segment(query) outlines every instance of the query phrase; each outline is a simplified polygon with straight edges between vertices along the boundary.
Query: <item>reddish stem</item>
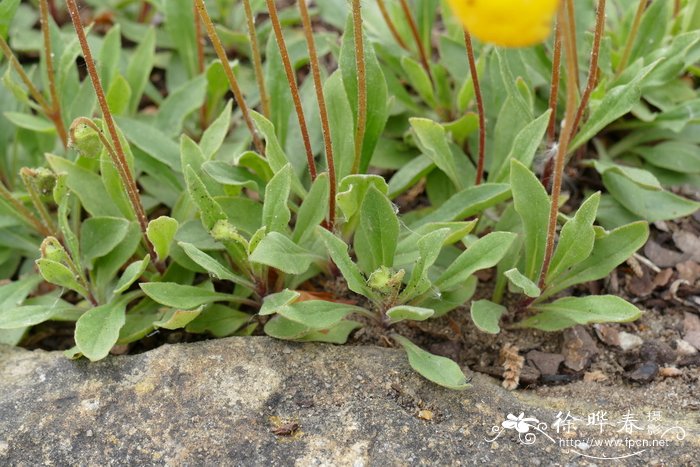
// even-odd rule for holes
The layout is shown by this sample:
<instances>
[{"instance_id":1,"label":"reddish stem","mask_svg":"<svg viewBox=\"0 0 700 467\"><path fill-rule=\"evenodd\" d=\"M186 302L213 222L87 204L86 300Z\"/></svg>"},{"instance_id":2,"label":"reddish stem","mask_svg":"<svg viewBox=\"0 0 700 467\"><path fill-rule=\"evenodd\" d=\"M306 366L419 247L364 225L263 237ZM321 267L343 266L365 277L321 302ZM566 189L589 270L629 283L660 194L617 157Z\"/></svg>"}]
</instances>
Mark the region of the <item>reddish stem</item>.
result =
<instances>
[{"instance_id":1,"label":"reddish stem","mask_svg":"<svg viewBox=\"0 0 700 467\"><path fill-rule=\"evenodd\" d=\"M417 46L422 66L425 70L431 82L434 83L429 63L428 56L420 36L417 25L409 6L406 0L400 0L401 6L410 28L412 35Z\"/></svg>"},{"instance_id":2,"label":"reddish stem","mask_svg":"<svg viewBox=\"0 0 700 467\"><path fill-rule=\"evenodd\" d=\"M335 222L336 202L336 176L332 141L328 114L321 80L319 60L313 36L313 32L308 10L305 0L299 0L298 4L300 10L304 32L309 52L310 63L319 109L322 126L330 188L329 195L328 230L333 231Z\"/></svg>"},{"instance_id":3,"label":"reddish stem","mask_svg":"<svg viewBox=\"0 0 700 467\"><path fill-rule=\"evenodd\" d=\"M366 129L367 109L367 94L366 71L362 25L361 4L360 0L352 0L353 31L357 72L357 87L358 85L357 103L358 107L354 146L354 159L351 172L353 174L358 173L361 163L363 144Z\"/></svg>"},{"instance_id":4,"label":"reddish stem","mask_svg":"<svg viewBox=\"0 0 700 467\"><path fill-rule=\"evenodd\" d=\"M393 37L398 44L405 50L409 50L408 46L399 33L395 25L390 16L385 4L384 0L377 0L377 3L380 10L382 16Z\"/></svg>"},{"instance_id":5,"label":"reddish stem","mask_svg":"<svg viewBox=\"0 0 700 467\"><path fill-rule=\"evenodd\" d=\"M306 121L296 79L284 38L276 7L274 0L266 0L268 10L278 46L280 52L289 86L292 96L301 132L303 142L305 149L308 166L312 182L318 177Z\"/></svg>"},{"instance_id":6,"label":"reddish stem","mask_svg":"<svg viewBox=\"0 0 700 467\"><path fill-rule=\"evenodd\" d=\"M468 31L464 28L464 37L466 45L468 61L472 78L477 106L479 125L479 140L478 157L476 173L475 185L481 184L483 177L485 158L485 148L486 132L485 113L483 99L479 81L478 74L471 36Z\"/></svg>"}]
</instances>

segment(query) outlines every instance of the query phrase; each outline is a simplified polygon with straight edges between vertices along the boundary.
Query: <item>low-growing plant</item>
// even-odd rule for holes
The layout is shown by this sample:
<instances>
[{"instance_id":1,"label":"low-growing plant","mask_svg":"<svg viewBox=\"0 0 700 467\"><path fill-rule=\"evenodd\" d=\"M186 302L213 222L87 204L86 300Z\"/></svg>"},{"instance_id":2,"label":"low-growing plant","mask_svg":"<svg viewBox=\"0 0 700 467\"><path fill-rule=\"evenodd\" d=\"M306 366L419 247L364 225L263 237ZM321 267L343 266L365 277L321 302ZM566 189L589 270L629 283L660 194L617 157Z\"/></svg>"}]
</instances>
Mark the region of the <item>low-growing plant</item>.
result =
<instances>
[{"instance_id":1,"label":"low-growing plant","mask_svg":"<svg viewBox=\"0 0 700 467\"><path fill-rule=\"evenodd\" d=\"M411 367L431 381L458 390L469 385L457 362L424 351L405 336L409 324L469 309L475 326L483 332L498 333L503 326L554 331L580 324L634 321L641 313L637 307L612 295L573 296L572 287L604 278L645 243L650 222L694 213L699 203L681 196L682 185L698 186L696 61L700 45L700 1L594 1L484 2L406 0L302 2L280 9L275 2L182 0L143 2L86 2L82 15L75 0L66 0L67 13L40 0L38 11L19 0L0 0L0 48L3 52L0 130L0 278L12 281L0 287L0 342L19 344L44 322L75 322L69 357L105 358L116 345L132 344L162 329L219 337L260 333L287 340L345 343L356 329L366 325L406 351ZM566 166L597 177L584 194L564 192ZM474 300L478 271L495 268L491 299ZM571 200L578 205L568 216L559 209ZM499 11L498 29L484 18Z\"/></svg>"}]
</instances>

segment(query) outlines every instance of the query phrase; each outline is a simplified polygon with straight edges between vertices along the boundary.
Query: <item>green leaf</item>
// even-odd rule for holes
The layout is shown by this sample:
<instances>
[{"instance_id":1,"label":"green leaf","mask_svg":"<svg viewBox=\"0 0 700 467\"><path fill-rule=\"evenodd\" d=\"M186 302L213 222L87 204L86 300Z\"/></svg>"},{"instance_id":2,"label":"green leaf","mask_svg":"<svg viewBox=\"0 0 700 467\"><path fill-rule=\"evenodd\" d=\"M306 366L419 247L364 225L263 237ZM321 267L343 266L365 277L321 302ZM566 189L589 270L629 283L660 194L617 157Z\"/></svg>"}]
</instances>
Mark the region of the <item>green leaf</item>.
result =
<instances>
[{"instance_id":1,"label":"green leaf","mask_svg":"<svg viewBox=\"0 0 700 467\"><path fill-rule=\"evenodd\" d=\"M156 219L152 220L148 223L146 234L148 238L151 242L158 256L159 260L164 261L169 255L171 245L177 231L179 224L177 220L166 216L162 216Z\"/></svg>"},{"instance_id":2,"label":"green leaf","mask_svg":"<svg viewBox=\"0 0 700 467\"><path fill-rule=\"evenodd\" d=\"M361 162L359 168L360 173L366 172L380 136L383 131L387 121L389 112L388 104L388 92L385 78L372 46L363 33L362 37L365 55L367 111L366 128L362 145ZM342 75L342 80L355 121L357 123L358 107L358 93L357 70L354 41L354 28L351 15L348 15L347 21L342 40L339 60L339 65Z\"/></svg>"},{"instance_id":3,"label":"green leaf","mask_svg":"<svg viewBox=\"0 0 700 467\"><path fill-rule=\"evenodd\" d=\"M363 310L357 307L345 304L320 300L312 300L308 301L297 302L276 308L276 313L281 316L287 319L298 323L310 329L318 330L330 328L338 323L351 313Z\"/></svg>"},{"instance_id":4,"label":"green leaf","mask_svg":"<svg viewBox=\"0 0 700 467\"><path fill-rule=\"evenodd\" d=\"M525 276L534 280L538 274L543 261L546 244L547 233L551 203L546 191L537 178L530 170L517 160L512 160L510 177L515 209L522 220L524 232L526 258L524 272Z\"/></svg>"},{"instance_id":5,"label":"green leaf","mask_svg":"<svg viewBox=\"0 0 700 467\"><path fill-rule=\"evenodd\" d=\"M204 101L206 90L206 78L201 75L183 84L175 90L171 90L168 96L161 105L154 121L154 126L168 136L174 136L180 134L186 117L200 107Z\"/></svg>"},{"instance_id":6,"label":"green leaf","mask_svg":"<svg viewBox=\"0 0 700 467\"><path fill-rule=\"evenodd\" d=\"M531 280L518 271L516 267L505 272L504 274L509 280L513 285L522 290L525 295L535 298L540 296L541 292L539 288L536 283Z\"/></svg>"},{"instance_id":7,"label":"green leaf","mask_svg":"<svg viewBox=\"0 0 700 467\"><path fill-rule=\"evenodd\" d=\"M432 283L428 275L428 270L436 261L442 249L444 243L448 238L451 233L449 229L443 228L429 233L421 237L416 243L413 248L418 247L419 257L412 270L409 280L400 295L400 300L405 302L428 291L432 285Z\"/></svg>"},{"instance_id":8,"label":"green leaf","mask_svg":"<svg viewBox=\"0 0 700 467\"><path fill-rule=\"evenodd\" d=\"M287 231L291 215L288 205L288 199L290 193L292 172L291 165L287 164L278 172L275 175L266 186L265 195L265 200L263 208L263 225L267 227L267 232L283 232Z\"/></svg>"},{"instance_id":9,"label":"green leaf","mask_svg":"<svg viewBox=\"0 0 700 467\"><path fill-rule=\"evenodd\" d=\"M129 102L131 94L131 89L129 88L129 84L121 74L117 74L109 86L106 96L109 108L113 115L122 115L128 111Z\"/></svg>"},{"instance_id":10,"label":"green leaf","mask_svg":"<svg viewBox=\"0 0 700 467\"><path fill-rule=\"evenodd\" d=\"M355 250L360 268L367 274L375 270L381 266L392 267L398 239L399 229L399 222L392 204L387 197L373 186L368 189L361 207L359 226L355 235Z\"/></svg>"},{"instance_id":11,"label":"green leaf","mask_svg":"<svg viewBox=\"0 0 700 467\"><path fill-rule=\"evenodd\" d=\"M346 343L350 334L355 330L363 326L363 324L352 320L344 320L327 329L317 330L313 330L296 339L303 342L317 342L337 344L341 345ZM277 318L283 319L281 316Z\"/></svg>"},{"instance_id":12,"label":"green leaf","mask_svg":"<svg viewBox=\"0 0 700 467\"><path fill-rule=\"evenodd\" d=\"M0 310L0 329L10 329L21 328L38 324L51 319L54 316L60 313L69 312L76 308L66 304L57 304L56 306L40 305L30 305L20 306Z\"/></svg>"},{"instance_id":13,"label":"green leaf","mask_svg":"<svg viewBox=\"0 0 700 467\"><path fill-rule=\"evenodd\" d=\"M141 289L153 300L163 305L184 310L190 310L205 304L222 301L237 301L238 297L228 294L220 293L202 288L188 285L182 285L172 282L151 282L140 284Z\"/></svg>"},{"instance_id":14,"label":"green leaf","mask_svg":"<svg viewBox=\"0 0 700 467\"><path fill-rule=\"evenodd\" d=\"M369 298L373 298L376 295L367 287L365 279L357 266L350 257L347 244L330 232L319 226L316 230L321 237L333 261L347 282L348 288L354 292Z\"/></svg>"},{"instance_id":15,"label":"green leaf","mask_svg":"<svg viewBox=\"0 0 700 467\"><path fill-rule=\"evenodd\" d=\"M641 311L635 306L619 297L610 295L574 297L566 297L549 304L533 305L534 309L540 312L536 315L517 323L517 327L532 328L548 331L555 331L581 324L586 324L612 322L632 322L641 316Z\"/></svg>"},{"instance_id":16,"label":"green leaf","mask_svg":"<svg viewBox=\"0 0 700 467\"><path fill-rule=\"evenodd\" d=\"M423 67L415 60L406 55L401 58L401 65L409 84L413 87L421 98L431 107L435 107L436 103L432 84L429 76Z\"/></svg>"},{"instance_id":17,"label":"green leaf","mask_svg":"<svg viewBox=\"0 0 700 467\"><path fill-rule=\"evenodd\" d=\"M150 262L150 256L146 255L142 260L132 262L124 271L116 285L113 293L116 295L124 292L137 280L143 275Z\"/></svg>"},{"instance_id":18,"label":"green leaf","mask_svg":"<svg viewBox=\"0 0 700 467\"><path fill-rule=\"evenodd\" d=\"M199 143L200 147L205 158L208 160L212 159L216 152L220 149L229 130L231 124L232 102L233 101L229 100L221 113L207 128L204 132Z\"/></svg>"},{"instance_id":19,"label":"green leaf","mask_svg":"<svg viewBox=\"0 0 700 467\"><path fill-rule=\"evenodd\" d=\"M481 238L468 247L444 272L435 282L435 286L442 290L448 290L462 284L475 272L482 269L486 269L494 266L503 258L511 244L517 238L515 234L507 232L493 232Z\"/></svg>"},{"instance_id":20,"label":"green leaf","mask_svg":"<svg viewBox=\"0 0 700 467\"><path fill-rule=\"evenodd\" d=\"M489 176L489 181L500 182L507 181L509 177L510 161L517 160L527 167L531 166L547 129L549 118L551 111L546 111L539 117L528 124L515 136L512 147L503 164L497 168L492 168L494 175L493 177Z\"/></svg>"},{"instance_id":21,"label":"green leaf","mask_svg":"<svg viewBox=\"0 0 700 467\"><path fill-rule=\"evenodd\" d=\"M282 308L292 304L292 303L296 302L301 295L299 292L292 290L286 289L282 291L274 294L267 295L264 299L260 310L258 314L264 316L277 313Z\"/></svg>"},{"instance_id":22,"label":"green leaf","mask_svg":"<svg viewBox=\"0 0 700 467\"><path fill-rule=\"evenodd\" d=\"M80 249L83 259L86 264L90 264L94 259L102 257L111 252L126 236L129 226L129 222L124 219L112 217L93 217L85 220L81 225L80 238Z\"/></svg>"},{"instance_id":23,"label":"green leaf","mask_svg":"<svg viewBox=\"0 0 700 467\"><path fill-rule=\"evenodd\" d=\"M477 186L467 188L457 193L450 198L438 208L429 214L421 218L410 226L414 228L430 223L462 220L477 214L490 207L500 203L510 198L511 194L510 184L506 184L485 183Z\"/></svg>"},{"instance_id":24,"label":"green leaf","mask_svg":"<svg viewBox=\"0 0 700 467\"><path fill-rule=\"evenodd\" d=\"M456 162L452 153L448 145L444 127L438 123L428 119L422 118L409 118L411 126L416 134L418 142L423 153L431 159L439 169L443 171L450 179L458 190L464 188L463 178L459 175Z\"/></svg>"},{"instance_id":25,"label":"green leaf","mask_svg":"<svg viewBox=\"0 0 700 467\"><path fill-rule=\"evenodd\" d=\"M199 21L189 0L169 0L164 2L165 28L180 58L185 66L190 77L197 75L197 53L196 44L199 39L195 35L195 21Z\"/></svg>"},{"instance_id":26,"label":"green leaf","mask_svg":"<svg viewBox=\"0 0 700 467\"><path fill-rule=\"evenodd\" d=\"M178 244L184 251L190 259L203 268L211 275L221 280L226 280L252 288L254 287L250 281L230 270L215 259L192 244L184 242L178 242Z\"/></svg>"},{"instance_id":27,"label":"green leaf","mask_svg":"<svg viewBox=\"0 0 700 467\"><path fill-rule=\"evenodd\" d=\"M9 27L20 3L20 0L2 0L0 3L0 37L6 40L9 31Z\"/></svg>"},{"instance_id":28,"label":"green leaf","mask_svg":"<svg viewBox=\"0 0 700 467\"><path fill-rule=\"evenodd\" d=\"M154 62L155 56L155 48L156 36L154 27L149 27L146 33L137 47L127 67L126 74L126 78L132 91L129 108L131 114L135 113L149 79Z\"/></svg>"},{"instance_id":29,"label":"green leaf","mask_svg":"<svg viewBox=\"0 0 700 467\"><path fill-rule=\"evenodd\" d=\"M131 98L129 108L129 113L135 113L147 84L152 70L155 57L156 47L156 31L154 27L149 27L145 35L131 57L129 64L126 69L126 79L129 83L131 90Z\"/></svg>"},{"instance_id":30,"label":"green leaf","mask_svg":"<svg viewBox=\"0 0 700 467\"><path fill-rule=\"evenodd\" d=\"M478 329L484 332L492 334L498 334L500 331L499 323L501 316L507 312L507 309L503 306L487 300L480 300L472 302L470 312L472 320Z\"/></svg>"},{"instance_id":31,"label":"green leaf","mask_svg":"<svg viewBox=\"0 0 700 467\"><path fill-rule=\"evenodd\" d=\"M186 326L186 331L193 333L203 333L208 332L217 337L225 337L233 334L251 320L251 315L219 304L213 304L208 307Z\"/></svg>"},{"instance_id":32,"label":"green leaf","mask_svg":"<svg viewBox=\"0 0 700 467\"><path fill-rule=\"evenodd\" d=\"M42 281L42 276L38 274L33 274L1 286L0 287L0 310L2 310L15 307L21 304L25 299Z\"/></svg>"},{"instance_id":33,"label":"green leaf","mask_svg":"<svg viewBox=\"0 0 700 467\"><path fill-rule=\"evenodd\" d=\"M327 173L320 173L312 185L297 214L294 233L292 238L294 242L299 243L314 231L315 227L320 224L326 216L327 208L329 200L329 181Z\"/></svg>"},{"instance_id":34,"label":"green leaf","mask_svg":"<svg viewBox=\"0 0 700 467\"><path fill-rule=\"evenodd\" d=\"M277 339L288 340L296 340L301 338L312 330L302 324L285 318L279 315L275 316L266 323L264 329L265 333L269 336Z\"/></svg>"},{"instance_id":35,"label":"green leaf","mask_svg":"<svg viewBox=\"0 0 700 467\"><path fill-rule=\"evenodd\" d=\"M373 186L385 195L388 190L388 186L384 178L378 175L364 174L359 175L350 175L342 179L338 185L337 204L339 208L348 222L360 211L360 207L369 188Z\"/></svg>"},{"instance_id":36,"label":"green leaf","mask_svg":"<svg viewBox=\"0 0 700 467\"><path fill-rule=\"evenodd\" d=\"M600 192L593 194L586 200L581 205L573 218L569 219L564 225L560 234L558 243L547 274L547 280L560 274L568 268L587 258L593 248L595 240L595 232L593 226L595 220L600 199Z\"/></svg>"},{"instance_id":37,"label":"green leaf","mask_svg":"<svg viewBox=\"0 0 700 467\"><path fill-rule=\"evenodd\" d=\"M336 169L337 179L341 180L346 176L350 174L354 157L354 123L352 110L345 91L340 71L335 71L324 83L324 93L327 108Z\"/></svg>"},{"instance_id":38,"label":"green leaf","mask_svg":"<svg viewBox=\"0 0 700 467\"><path fill-rule=\"evenodd\" d=\"M651 222L674 219L690 215L700 208L700 203L695 202L666 191L649 190L626 177L615 172L608 170L603 173L603 182L605 186L618 202L630 211Z\"/></svg>"},{"instance_id":39,"label":"green leaf","mask_svg":"<svg viewBox=\"0 0 700 467\"><path fill-rule=\"evenodd\" d=\"M55 133L55 126L51 121L45 118L26 113L12 112L4 112L3 114L9 121L17 126L17 127L25 129L38 133Z\"/></svg>"},{"instance_id":40,"label":"green leaf","mask_svg":"<svg viewBox=\"0 0 700 467\"><path fill-rule=\"evenodd\" d=\"M435 311L432 309L413 306L405 305L401 305L390 308L386 313L386 314L391 320L393 324L404 320L423 321L433 316Z\"/></svg>"},{"instance_id":41,"label":"green leaf","mask_svg":"<svg viewBox=\"0 0 700 467\"><path fill-rule=\"evenodd\" d=\"M543 299L576 284L592 281L604 278L616 267L627 259L636 251L643 246L647 239L649 232L647 222L635 222L615 229L596 239L593 249L588 257L557 277L553 277L551 282L540 298Z\"/></svg>"},{"instance_id":42,"label":"green leaf","mask_svg":"<svg viewBox=\"0 0 700 467\"><path fill-rule=\"evenodd\" d=\"M267 265L289 274L302 274L308 269L312 262L319 260L323 260L323 258L316 255L292 242L289 238L277 232L271 232L265 236L255 249L250 257L250 261Z\"/></svg>"},{"instance_id":43,"label":"green leaf","mask_svg":"<svg viewBox=\"0 0 700 467\"><path fill-rule=\"evenodd\" d=\"M391 337L397 342L402 345L408 356L409 363L412 368L427 379L439 385L456 390L463 390L471 386L458 364L448 358L437 356L423 350L404 337L391 333Z\"/></svg>"},{"instance_id":44,"label":"green leaf","mask_svg":"<svg viewBox=\"0 0 700 467\"><path fill-rule=\"evenodd\" d=\"M171 330L179 329L183 328L200 315L203 307L199 307L192 310L183 310L175 309L167 310L158 321L153 322L154 326Z\"/></svg>"},{"instance_id":45,"label":"green leaf","mask_svg":"<svg viewBox=\"0 0 700 467\"><path fill-rule=\"evenodd\" d=\"M207 230L211 230L215 226L218 221L224 221L227 219L226 215L219 204L211 197L205 186L192 167L187 167L185 171L185 178L189 192L191 198L200 210L202 223Z\"/></svg>"},{"instance_id":46,"label":"green leaf","mask_svg":"<svg viewBox=\"0 0 700 467\"><path fill-rule=\"evenodd\" d=\"M81 353L92 361L97 361L107 356L110 350L116 343L119 337L119 331L125 323L125 312L127 301L122 299L90 309L76 321L75 340L77 346Z\"/></svg>"},{"instance_id":47,"label":"green leaf","mask_svg":"<svg viewBox=\"0 0 700 467\"><path fill-rule=\"evenodd\" d=\"M633 149L632 152L641 155L646 161L655 166L682 173L700 173L700 148L695 144L678 141L666 141L650 147L638 147Z\"/></svg>"},{"instance_id":48,"label":"green leaf","mask_svg":"<svg viewBox=\"0 0 700 467\"><path fill-rule=\"evenodd\" d=\"M120 129L122 130L125 136L132 144L163 164L178 172L185 169L180 167L180 149L178 145L164 133L160 131L156 127L134 119L122 117L117 117L116 119Z\"/></svg>"},{"instance_id":49,"label":"green leaf","mask_svg":"<svg viewBox=\"0 0 700 467\"><path fill-rule=\"evenodd\" d=\"M36 261L39 271L46 281L58 286L67 288L75 291L86 297L88 296L88 292L76 278L75 274L66 266L58 262L42 258Z\"/></svg>"}]
</instances>

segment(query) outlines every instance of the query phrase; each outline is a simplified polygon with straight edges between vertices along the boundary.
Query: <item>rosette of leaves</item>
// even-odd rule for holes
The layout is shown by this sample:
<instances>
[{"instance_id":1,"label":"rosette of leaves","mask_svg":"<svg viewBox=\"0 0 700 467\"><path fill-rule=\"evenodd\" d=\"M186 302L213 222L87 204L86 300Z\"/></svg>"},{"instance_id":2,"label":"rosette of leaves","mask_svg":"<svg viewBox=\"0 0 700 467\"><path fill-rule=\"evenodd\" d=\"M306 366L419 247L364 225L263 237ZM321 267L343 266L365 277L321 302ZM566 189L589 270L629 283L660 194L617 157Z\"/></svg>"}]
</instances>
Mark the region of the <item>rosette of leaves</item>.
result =
<instances>
[{"instance_id":1,"label":"rosette of leaves","mask_svg":"<svg viewBox=\"0 0 700 467\"><path fill-rule=\"evenodd\" d=\"M433 355L421 349L391 329L399 322L408 320L419 321L441 316L461 305L471 297L476 287L475 271L496 266L516 237L508 232L494 232L477 239L468 235L477 221L429 222L414 230L403 229L393 205L386 195L387 185L382 178L374 176L352 176L344 181L349 190L339 193L339 204L348 225L354 225L352 248L355 258L351 257L348 244L341 238L318 226L315 233L322 241L335 266L345 280L349 290L364 297L369 304L367 309L340 303L318 300L302 300L299 291L287 290L265 297L260 315L274 315L264 327L268 335L284 339L344 343L351 332L362 324L346 318L355 313L365 316L386 330L392 338L406 350L411 366L426 378L446 387L461 389L467 387L467 380L457 364L449 359Z\"/></svg>"},{"instance_id":2,"label":"rosette of leaves","mask_svg":"<svg viewBox=\"0 0 700 467\"><path fill-rule=\"evenodd\" d=\"M515 160L511 162L510 179L514 204L504 212L497 227L519 232L518 241L514 242L498 267L499 277L494 296L494 301L480 300L471 304L471 317L478 328L485 332L496 333L500 331L499 320L508 310L499 303L506 285L523 296L522 306L530 312L528 316L516 323L515 327L534 328L549 331L559 330L579 324L634 321L642 314L637 307L619 297L611 295L589 296L567 296L551 301L553 297L576 285L604 278L645 243L648 236L648 225L640 220L608 231L594 224L600 200L600 193L591 194L571 217L558 214L562 224L553 258L543 278L539 280L545 252L550 198L536 176L520 162Z\"/></svg>"}]
</instances>

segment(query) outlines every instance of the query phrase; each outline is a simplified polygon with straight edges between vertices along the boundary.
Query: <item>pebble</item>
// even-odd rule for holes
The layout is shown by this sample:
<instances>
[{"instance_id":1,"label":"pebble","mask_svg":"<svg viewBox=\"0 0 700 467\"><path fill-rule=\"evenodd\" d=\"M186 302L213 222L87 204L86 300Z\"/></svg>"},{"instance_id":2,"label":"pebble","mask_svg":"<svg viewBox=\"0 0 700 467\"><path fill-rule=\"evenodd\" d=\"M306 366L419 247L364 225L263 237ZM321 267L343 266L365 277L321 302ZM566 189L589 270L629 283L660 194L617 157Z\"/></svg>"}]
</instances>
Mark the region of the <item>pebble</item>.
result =
<instances>
[{"instance_id":1,"label":"pebble","mask_svg":"<svg viewBox=\"0 0 700 467\"><path fill-rule=\"evenodd\" d=\"M594 341L584 327L579 326L565 330L562 352L565 358L564 363L567 367L575 371L581 371L589 366L593 359L599 352L597 347Z\"/></svg>"},{"instance_id":2,"label":"pebble","mask_svg":"<svg viewBox=\"0 0 700 467\"><path fill-rule=\"evenodd\" d=\"M666 364L674 362L677 356L675 351L667 344L658 340L652 340L643 343L640 349L640 358L644 361L655 362L659 364Z\"/></svg>"},{"instance_id":3,"label":"pebble","mask_svg":"<svg viewBox=\"0 0 700 467\"><path fill-rule=\"evenodd\" d=\"M647 362L640 365L634 370L625 374L628 379L632 381L644 384L649 383L654 379L659 372L659 365L655 363L651 362Z\"/></svg>"},{"instance_id":4,"label":"pebble","mask_svg":"<svg viewBox=\"0 0 700 467\"><path fill-rule=\"evenodd\" d=\"M679 355L684 356L688 356L696 354L698 350L686 341L678 338L675 342L677 351Z\"/></svg>"},{"instance_id":5,"label":"pebble","mask_svg":"<svg viewBox=\"0 0 700 467\"><path fill-rule=\"evenodd\" d=\"M558 353L551 353L532 350L526 354L526 358L533 366L537 368L542 375L553 375L558 373L559 367L564 360L564 356Z\"/></svg>"},{"instance_id":6,"label":"pebble","mask_svg":"<svg viewBox=\"0 0 700 467\"><path fill-rule=\"evenodd\" d=\"M696 349L700 350L700 331L691 331L685 333L684 338L683 340L687 342L691 345Z\"/></svg>"},{"instance_id":7,"label":"pebble","mask_svg":"<svg viewBox=\"0 0 700 467\"><path fill-rule=\"evenodd\" d=\"M615 328L613 326L601 324L595 324L594 329L598 338L604 343L608 345L615 346L619 346L619 331Z\"/></svg>"},{"instance_id":8,"label":"pebble","mask_svg":"<svg viewBox=\"0 0 700 467\"><path fill-rule=\"evenodd\" d=\"M622 350L627 351L634 349L641 346L643 344L643 340L638 336L623 331L619 333L619 345Z\"/></svg>"}]
</instances>

